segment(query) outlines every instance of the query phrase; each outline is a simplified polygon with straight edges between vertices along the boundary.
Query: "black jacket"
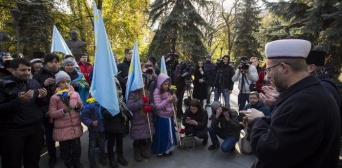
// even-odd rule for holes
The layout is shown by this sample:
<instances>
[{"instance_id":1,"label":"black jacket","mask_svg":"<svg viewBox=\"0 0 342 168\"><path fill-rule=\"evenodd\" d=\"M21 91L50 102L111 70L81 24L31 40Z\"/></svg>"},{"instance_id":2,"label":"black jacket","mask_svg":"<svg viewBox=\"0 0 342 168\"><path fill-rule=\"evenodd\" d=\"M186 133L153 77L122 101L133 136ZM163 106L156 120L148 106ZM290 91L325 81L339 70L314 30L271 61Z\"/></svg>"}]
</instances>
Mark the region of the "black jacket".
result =
<instances>
[{"instance_id":1,"label":"black jacket","mask_svg":"<svg viewBox=\"0 0 342 168\"><path fill-rule=\"evenodd\" d=\"M105 125L105 131L109 133L122 133L124 132L125 124L125 118L120 111L117 115L113 116L104 108L102 108L101 111L104 117L105 122L104 127Z\"/></svg>"},{"instance_id":2,"label":"black jacket","mask_svg":"<svg viewBox=\"0 0 342 168\"><path fill-rule=\"evenodd\" d=\"M11 75L6 77L2 78L3 80L12 81L13 85L6 87L0 87L0 135L5 135L6 133L20 129L24 129L29 128L36 126L41 123L42 118L43 114L39 107L46 103L46 98L38 99L38 89L42 88L40 84L35 80L31 79L27 81L23 81ZM33 90L34 92L33 98L29 102L25 103L21 103L21 102L17 96L20 92L26 92L29 90Z\"/></svg>"},{"instance_id":3,"label":"black jacket","mask_svg":"<svg viewBox=\"0 0 342 168\"><path fill-rule=\"evenodd\" d=\"M223 89L226 89L233 90L234 82L233 83L232 78L235 74L234 68L228 64L224 65L220 68L216 67L216 68L215 72L213 76L218 76L215 78L217 78L215 82L215 87L220 88L222 85ZM222 74L219 73L219 70L223 71L222 72Z\"/></svg>"},{"instance_id":4,"label":"black jacket","mask_svg":"<svg viewBox=\"0 0 342 168\"><path fill-rule=\"evenodd\" d=\"M198 122L198 125L194 127L197 130L202 130L207 128L208 120L208 118L207 111L204 109L203 108L198 111L198 112L194 114L187 108L183 116L183 119L182 124L186 127L191 126L193 126L185 123L185 122L187 118L189 118Z\"/></svg>"},{"instance_id":5,"label":"black jacket","mask_svg":"<svg viewBox=\"0 0 342 168\"><path fill-rule=\"evenodd\" d=\"M205 73L204 71L203 75L199 70L199 68L197 65L195 72L194 71L194 76L193 87L194 85L193 94L193 98L195 98L199 100L203 100L207 98L206 88L206 84L205 82L201 83L198 81L201 79L206 80Z\"/></svg>"},{"instance_id":6,"label":"black jacket","mask_svg":"<svg viewBox=\"0 0 342 168\"><path fill-rule=\"evenodd\" d=\"M211 86L212 87L214 86L216 70L216 65L210 61L206 61L204 64L204 69L206 78L206 82L207 86Z\"/></svg>"},{"instance_id":7,"label":"black jacket","mask_svg":"<svg viewBox=\"0 0 342 168\"><path fill-rule=\"evenodd\" d=\"M33 79L34 79L40 83L41 87L44 87L47 91L47 96L46 96L48 101L43 105L42 109L45 115L48 112L50 99L54 94L55 93L56 85L54 84L52 84L48 86L44 86L44 84L45 80L52 77L53 78L55 78L55 74L58 72L54 73L53 73L49 71L44 67L37 72L33 75Z\"/></svg>"},{"instance_id":8,"label":"black jacket","mask_svg":"<svg viewBox=\"0 0 342 168\"><path fill-rule=\"evenodd\" d=\"M123 92L122 92L125 97L126 86L128 74L129 73L130 61L129 61L125 58L123 62L119 64L118 63L117 69L118 67L118 73L117 78L119 81Z\"/></svg>"},{"instance_id":9,"label":"black jacket","mask_svg":"<svg viewBox=\"0 0 342 168\"><path fill-rule=\"evenodd\" d=\"M280 94L277 100L275 109L272 112L271 116L255 119L252 124L250 139L251 146L257 159L253 167L258 168L311 168L336 168L338 164L340 149L340 131L341 127L338 107L329 92L321 85L319 80L314 76L310 75L296 83Z\"/></svg>"}]
</instances>

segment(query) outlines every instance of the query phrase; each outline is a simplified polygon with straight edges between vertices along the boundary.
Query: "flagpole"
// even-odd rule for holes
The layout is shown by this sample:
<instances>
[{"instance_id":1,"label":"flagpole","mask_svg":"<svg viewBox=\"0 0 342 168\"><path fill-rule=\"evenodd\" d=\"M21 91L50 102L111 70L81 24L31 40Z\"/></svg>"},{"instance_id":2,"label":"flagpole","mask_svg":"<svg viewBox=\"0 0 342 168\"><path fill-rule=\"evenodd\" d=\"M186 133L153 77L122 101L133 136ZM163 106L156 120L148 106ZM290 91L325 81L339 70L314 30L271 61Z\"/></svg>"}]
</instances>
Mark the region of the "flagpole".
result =
<instances>
[{"instance_id":1,"label":"flagpole","mask_svg":"<svg viewBox=\"0 0 342 168\"><path fill-rule=\"evenodd\" d=\"M149 114L147 111L146 115L147 113L147 117L149 129L151 142L153 142L152 135L151 126L150 125ZM142 88L143 90L143 96L145 97L146 96L144 87Z\"/></svg>"},{"instance_id":2,"label":"flagpole","mask_svg":"<svg viewBox=\"0 0 342 168\"><path fill-rule=\"evenodd\" d=\"M180 131L179 133L180 129L178 126L177 118L175 108L175 104L173 104L172 109L173 109L174 117L174 121L176 121L175 124L176 122L176 126L178 130L177 131L178 135L179 145L182 146L182 143L180 137Z\"/></svg>"}]
</instances>

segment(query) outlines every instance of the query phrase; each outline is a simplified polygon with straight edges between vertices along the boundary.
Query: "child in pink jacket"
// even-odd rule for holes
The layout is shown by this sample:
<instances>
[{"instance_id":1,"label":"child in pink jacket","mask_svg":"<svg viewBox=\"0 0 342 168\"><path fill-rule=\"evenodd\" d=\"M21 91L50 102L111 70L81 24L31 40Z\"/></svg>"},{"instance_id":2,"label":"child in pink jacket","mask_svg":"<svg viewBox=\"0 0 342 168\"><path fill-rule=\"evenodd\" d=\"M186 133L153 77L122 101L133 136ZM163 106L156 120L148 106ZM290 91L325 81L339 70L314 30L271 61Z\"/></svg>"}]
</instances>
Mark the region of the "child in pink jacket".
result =
<instances>
[{"instance_id":1,"label":"child in pink jacket","mask_svg":"<svg viewBox=\"0 0 342 168\"><path fill-rule=\"evenodd\" d=\"M154 103L157 110L157 114L155 122L155 134L153 138L152 151L160 156L164 155L165 156L171 156L177 144L177 138L175 133L174 112L174 104L177 103L177 99L176 95L170 93L170 87L171 83L169 77L164 74L159 74L157 81L157 87L154 92L153 97L154 95Z\"/></svg>"},{"instance_id":2,"label":"child in pink jacket","mask_svg":"<svg viewBox=\"0 0 342 168\"><path fill-rule=\"evenodd\" d=\"M78 93L74 91L73 87L70 84L70 77L67 73L63 71L59 71L56 75L55 82L58 87L56 89L56 93L51 97L49 107L49 115L54 121L53 138L55 141L59 141L61 152L61 156L64 161L67 168L76 167L83 167L80 162L81 150L80 136L84 133L81 124L81 118L79 112L82 107L82 102ZM70 106L66 106L67 103Z\"/></svg>"}]
</instances>

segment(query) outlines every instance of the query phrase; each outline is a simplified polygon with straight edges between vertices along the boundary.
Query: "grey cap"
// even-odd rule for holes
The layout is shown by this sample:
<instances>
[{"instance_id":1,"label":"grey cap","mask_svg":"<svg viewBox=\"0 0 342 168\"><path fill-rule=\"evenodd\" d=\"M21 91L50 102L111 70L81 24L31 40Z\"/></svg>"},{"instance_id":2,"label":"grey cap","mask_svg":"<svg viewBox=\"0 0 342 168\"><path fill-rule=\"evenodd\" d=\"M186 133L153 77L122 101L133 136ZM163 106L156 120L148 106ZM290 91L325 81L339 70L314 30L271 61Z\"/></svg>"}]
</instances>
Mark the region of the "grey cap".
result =
<instances>
[{"instance_id":1,"label":"grey cap","mask_svg":"<svg viewBox=\"0 0 342 168\"><path fill-rule=\"evenodd\" d=\"M213 102L211 105L212 112L215 112L217 108L221 107L221 103L219 102Z\"/></svg>"}]
</instances>

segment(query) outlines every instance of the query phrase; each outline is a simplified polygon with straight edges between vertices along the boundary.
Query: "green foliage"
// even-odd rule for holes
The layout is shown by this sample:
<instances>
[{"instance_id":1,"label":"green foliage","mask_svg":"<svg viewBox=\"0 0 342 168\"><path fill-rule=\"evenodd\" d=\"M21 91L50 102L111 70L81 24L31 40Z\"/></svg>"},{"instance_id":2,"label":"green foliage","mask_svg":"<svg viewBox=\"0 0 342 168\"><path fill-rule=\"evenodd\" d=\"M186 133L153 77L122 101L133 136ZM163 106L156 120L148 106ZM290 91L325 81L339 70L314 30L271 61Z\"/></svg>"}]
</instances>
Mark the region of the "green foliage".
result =
<instances>
[{"instance_id":1,"label":"green foliage","mask_svg":"<svg viewBox=\"0 0 342 168\"><path fill-rule=\"evenodd\" d=\"M153 56L158 58L162 55L170 52L170 50L176 51L176 53L180 54L183 59L188 59L195 60L204 56L208 53L205 45L203 42L203 34L199 27L204 27L209 29L210 27L206 22L197 12L195 8L190 0L156 0L151 6L151 10L149 16L149 21L151 21L151 25L154 25L158 20L162 26L157 30L149 47L148 56ZM192 1L199 5L203 5L206 3L202 0ZM171 8L173 9L171 11L167 10Z\"/></svg>"},{"instance_id":2,"label":"green foliage","mask_svg":"<svg viewBox=\"0 0 342 168\"><path fill-rule=\"evenodd\" d=\"M78 40L86 41L87 45L85 50L92 58L94 54L94 39L93 16L93 9L88 0L56 0L52 3L47 3L39 5L18 4L14 1L0 0L0 15L2 19L0 23L0 30L9 33L15 40L15 30L9 9L13 8L17 8L22 11L22 15L20 19L20 42L21 50L29 59L33 51L39 51L50 52L52 29L53 25L57 25L56 26L65 40L70 40L69 31L74 30L78 31ZM101 6L102 11L108 36L112 45L114 52L119 55L119 58L123 59L124 48L133 48L134 41L138 41L141 54L145 55L148 41L144 40L144 36L148 30L146 24L147 16L144 12L148 9L149 0L138 0L134 1L128 0L115 1L109 0L101 0L99 6ZM16 51L16 40L3 43L2 48L13 53Z\"/></svg>"},{"instance_id":3,"label":"green foliage","mask_svg":"<svg viewBox=\"0 0 342 168\"><path fill-rule=\"evenodd\" d=\"M340 68L341 68L342 57L340 53L342 52L341 46L342 42L342 18L341 20L342 9L341 0L314 0L310 1L294 0L275 3L266 2L267 7L274 17L273 17L269 23L280 23L277 25L267 24L263 25L263 30L267 30L268 34L260 37L260 39L264 39L264 41L270 41L282 38L299 38L309 40L314 47L311 48L325 51L332 56L333 63Z\"/></svg>"},{"instance_id":4,"label":"green foliage","mask_svg":"<svg viewBox=\"0 0 342 168\"><path fill-rule=\"evenodd\" d=\"M260 25L259 21L262 20L259 18L260 10L258 6L257 8L256 0L243 0L243 1L239 3L237 17L236 15L235 24L235 29L237 36L235 41L233 53L233 57L236 59L240 58L241 56L254 57L262 58L258 50L261 50L259 43L256 39L255 37L255 33L259 31L259 27Z\"/></svg>"}]
</instances>

